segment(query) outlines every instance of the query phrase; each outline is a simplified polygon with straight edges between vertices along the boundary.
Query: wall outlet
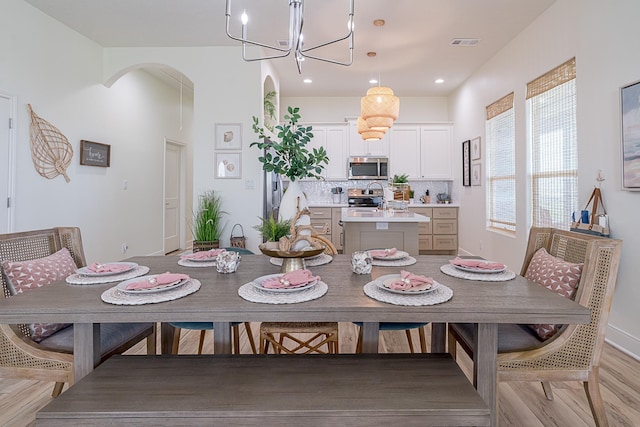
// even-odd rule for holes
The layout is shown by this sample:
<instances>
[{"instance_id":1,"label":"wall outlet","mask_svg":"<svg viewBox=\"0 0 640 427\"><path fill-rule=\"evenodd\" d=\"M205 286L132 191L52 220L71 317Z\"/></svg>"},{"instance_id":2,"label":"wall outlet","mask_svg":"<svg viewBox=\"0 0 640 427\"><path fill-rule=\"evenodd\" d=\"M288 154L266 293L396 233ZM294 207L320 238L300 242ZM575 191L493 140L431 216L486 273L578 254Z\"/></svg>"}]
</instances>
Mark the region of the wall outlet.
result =
<instances>
[{"instance_id":1,"label":"wall outlet","mask_svg":"<svg viewBox=\"0 0 640 427\"><path fill-rule=\"evenodd\" d=\"M479 242L479 248L481 252L483 249L483 243L481 239Z\"/></svg>"},{"instance_id":2,"label":"wall outlet","mask_svg":"<svg viewBox=\"0 0 640 427\"><path fill-rule=\"evenodd\" d=\"M128 245L125 241L125 243L122 243L122 253L125 254L128 249Z\"/></svg>"}]
</instances>

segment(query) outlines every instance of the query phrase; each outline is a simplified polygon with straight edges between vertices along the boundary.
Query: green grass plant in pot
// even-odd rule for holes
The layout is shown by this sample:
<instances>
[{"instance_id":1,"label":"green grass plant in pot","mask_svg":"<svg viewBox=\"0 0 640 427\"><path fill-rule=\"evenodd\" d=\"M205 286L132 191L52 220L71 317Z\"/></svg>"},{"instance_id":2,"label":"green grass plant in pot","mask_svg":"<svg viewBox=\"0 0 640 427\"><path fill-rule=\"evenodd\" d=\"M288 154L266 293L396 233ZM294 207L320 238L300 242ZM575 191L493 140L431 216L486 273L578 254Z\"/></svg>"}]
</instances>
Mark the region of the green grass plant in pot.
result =
<instances>
[{"instance_id":1,"label":"green grass plant in pot","mask_svg":"<svg viewBox=\"0 0 640 427\"><path fill-rule=\"evenodd\" d=\"M192 230L193 234L193 252L208 250L219 247L219 240L224 228L223 216L227 213L222 210L222 200L221 196L216 194L214 190L204 192L199 197L197 212L194 213Z\"/></svg>"},{"instance_id":2,"label":"green grass plant in pot","mask_svg":"<svg viewBox=\"0 0 640 427\"><path fill-rule=\"evenodd\" d=\"M277 249L280 238L289 235L291 224L290 220L279 221L272 214L268 219L259 217L261 223L253 227L256 230L260 232L266 243L266 247L269 249Z\"/></svg>"}]
</instances>

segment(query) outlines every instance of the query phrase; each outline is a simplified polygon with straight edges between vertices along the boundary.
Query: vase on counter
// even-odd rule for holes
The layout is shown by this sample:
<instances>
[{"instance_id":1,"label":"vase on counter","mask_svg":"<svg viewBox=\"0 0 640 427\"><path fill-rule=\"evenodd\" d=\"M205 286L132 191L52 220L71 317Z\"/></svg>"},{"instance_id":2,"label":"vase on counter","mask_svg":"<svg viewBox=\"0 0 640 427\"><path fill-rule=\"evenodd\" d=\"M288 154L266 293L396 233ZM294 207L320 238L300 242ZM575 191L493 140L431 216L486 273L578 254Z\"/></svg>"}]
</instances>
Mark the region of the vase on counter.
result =
<instances>
[{"instance_id":1,"label":"vase on counter","mask_svg":"<svg viewBox=\"0 0 640 427\"><path fill-rule=\"evenodd\" d=\"M297 212L297 208L301 210L309 206L307 198L303 191L299 181L290 181L289 185L283 195L281 201L279 209L279 220L292 220L295 216ZM301 215L295 225L310 225L310 215ZM303 230L300 234L310 234L310 230ZM306 246L306 243L303 241L296 244L300 246ZM295 250L301 250L303 247L294 247Z\"/></svg>"}]
</instances>

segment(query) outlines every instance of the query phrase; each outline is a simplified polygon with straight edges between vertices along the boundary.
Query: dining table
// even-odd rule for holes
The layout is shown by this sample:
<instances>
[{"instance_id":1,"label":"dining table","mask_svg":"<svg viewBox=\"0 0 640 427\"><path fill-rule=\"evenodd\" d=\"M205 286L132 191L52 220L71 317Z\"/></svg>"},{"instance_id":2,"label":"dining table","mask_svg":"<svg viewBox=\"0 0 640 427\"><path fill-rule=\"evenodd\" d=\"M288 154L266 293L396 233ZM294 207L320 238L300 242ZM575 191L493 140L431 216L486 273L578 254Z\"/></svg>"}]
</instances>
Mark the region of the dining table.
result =
<instances>
[{"instance_id":1,"label":"dining table","mask_svg":"<svg viewBox=\"0 0 640 427\"><path fill-rule=\"evenodd\" d=\"M572 300L561 297L515 273L507 280L492 281L455 277L444 272L452 256L436 255L417 255L412 265L373 266L370 274L356 274L352 272L350 254L337 254L329 263L307 268L326 285L326 293L310 300L287 303L286 298L268 302L253 302L241 296L243 290L258 278L280 272L280 267L265 255L243 255L235 273L218 273L215 266L193 267L178 264L180 256L137 256L125 260L149 268L149 275L167 272L187 274L201 284L197 291L173 300L134 305L104 302L100 297L119 283L71 284L63 281L0 301L0 323L62 322L74 324L74 374L76 382L91 372L98 363L100 324L120 322L162 322L162 353L170 352L173 328L167 322L214 322L214 354L231 354L231 322L268 322L272 321L305 322L363 322L363 353L378 353L379 322L432 322L431 352L444 353L446 349L446 323L451 322L474 323L478 329L474 362L474 380L477 391L490 408L492 425L497 425L497 355L498 325L502 323L534 324L539 323L576 324L590 322L590 311ZM379 277L390 274L398 274L403 270L430 277L452 293L446 301L424 305L400 302L383 302L367 295L365 287Z\"/></svg>"}]
</instances>

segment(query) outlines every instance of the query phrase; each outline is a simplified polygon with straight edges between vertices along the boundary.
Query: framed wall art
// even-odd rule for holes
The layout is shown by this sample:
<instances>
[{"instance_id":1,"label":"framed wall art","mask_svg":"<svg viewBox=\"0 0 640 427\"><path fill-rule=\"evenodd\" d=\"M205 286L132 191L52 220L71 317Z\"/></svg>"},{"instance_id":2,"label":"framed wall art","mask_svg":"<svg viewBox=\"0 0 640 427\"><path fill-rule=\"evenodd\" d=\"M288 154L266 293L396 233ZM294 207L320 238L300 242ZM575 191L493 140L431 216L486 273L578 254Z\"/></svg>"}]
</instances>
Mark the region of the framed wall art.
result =
<instances>
[{"instance_id":1,"label":"framed wall art","mask_svg":"<svg viewBox=\"0 0 640 427\"><path fill-rule=\"evenodd\" d=\"M481 184L481 165L480 163L476 163L471 165L471 185L474 186L480 186Z\"/></svg>"},{"instance_id":2,"label":"framed wall art","mask_svg":"<svg viewBox=\"0 0 640 427\"><path fill-rule=\"evenodd\" d=\"M640 81L622 87L620 90L621 103L622 167L622 186L624 190L636 191L640 191Z\"/></svg>"},{"instance_id":3,"label":"framed wall art","mask_svg":"<svg viewBox=\"0 0 640 427\"><path fill-rule=\"evenodd\" d=\"M480 137L477 137L471 140L471 160L479 160L481 157L481 141Z\"/></svg>"},{"instance_id":4,"label":"framed wall art","mask_svg":"<svg viewBox=\"0 0 640 427\"><path fill-rule=\"evenodd\" d=\"M103 167L110 167L110 145L85 140L81 140L80 149L80 164L83 165Z\"/></svg>"},{"instance_id":5,"label":"framed wall art","mask_svg":"<svg viewBox=\"0 0 640 427\"><path fill-rule=\"evenodd\" d=\"M462 153L463 151L462 159L463 165L462 163L463 179L463 186L471 186L471 169L470 146L470 140L462 142Z\"/></svg>"},{"instance_id":6,"label":"framed wall art","mask_svg":"<svg viewBox=\"0 0 640 427\"><path fill-rule=\"evenodd\" d=\"M241 153L214 153L215 173L215 178L241 178Z\"/></svg>"},{"instance_id":7,"label":"framed wall art","mask_svg":"<svg viewBox=\"0 0 640 427\"><path fill-rule=\"evenodd\" d=\"M218 150L242 150L242 124L238 123L234 124L215 124L215 148Z\"/></svg>"}]
</instances>

